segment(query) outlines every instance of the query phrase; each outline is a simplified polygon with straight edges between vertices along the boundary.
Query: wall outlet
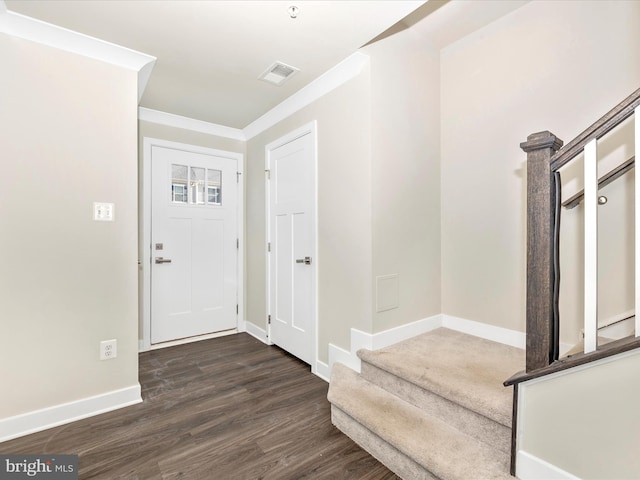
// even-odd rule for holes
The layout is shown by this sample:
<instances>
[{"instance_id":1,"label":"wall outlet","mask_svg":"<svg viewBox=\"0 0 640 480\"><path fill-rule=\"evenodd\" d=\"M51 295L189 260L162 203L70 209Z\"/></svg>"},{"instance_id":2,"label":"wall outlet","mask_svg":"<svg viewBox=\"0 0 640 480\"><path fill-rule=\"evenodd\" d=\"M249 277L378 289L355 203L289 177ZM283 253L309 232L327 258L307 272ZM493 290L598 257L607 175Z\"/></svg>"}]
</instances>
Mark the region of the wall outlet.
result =
<instances>
[{"instance_id":1,"label":"wall outlet","mask_svg":"<svg viewBox=\"0 0 640 480\"><path fill-rule=\"evenodd\" d=\"M111 340L100 341L100 360L107 360L112 359L117 357L117 342L116 338Z\"/></svg>"}]
</instances>

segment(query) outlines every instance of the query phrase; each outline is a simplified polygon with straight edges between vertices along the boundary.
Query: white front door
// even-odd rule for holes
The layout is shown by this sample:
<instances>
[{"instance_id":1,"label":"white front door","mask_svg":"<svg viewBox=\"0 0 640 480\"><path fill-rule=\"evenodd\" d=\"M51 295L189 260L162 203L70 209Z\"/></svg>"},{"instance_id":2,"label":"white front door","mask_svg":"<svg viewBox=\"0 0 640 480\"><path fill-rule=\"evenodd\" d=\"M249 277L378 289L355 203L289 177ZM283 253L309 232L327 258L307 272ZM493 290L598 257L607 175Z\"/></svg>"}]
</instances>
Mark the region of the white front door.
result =
<instances>
[{"instance_id":1,"label":"white front door","mask_svg":"<svg viewBox=\"0 0 640 480\"><path fill-rule=\"evenodd\" d=\"M267 158L269 207L268 222L270 248L269 261L269 307L271 320L269 333L271 342L279 346L307 363L311 364L315 354L316 268L317 268L315 230L315 128L311 131L305 130L300 134L295 133L267 147Z\"/></svg>"},{"instance_id":2,"label":"white front door","mask_svg":"<svg viewBox=\"0 0 640 480\"><path fill-rule=\"evenodd\" d=\"M236 159L154 145L151 149L151 338L152 344L223 331L237 328L237 170Z\"/></svg>"}]
</instances>

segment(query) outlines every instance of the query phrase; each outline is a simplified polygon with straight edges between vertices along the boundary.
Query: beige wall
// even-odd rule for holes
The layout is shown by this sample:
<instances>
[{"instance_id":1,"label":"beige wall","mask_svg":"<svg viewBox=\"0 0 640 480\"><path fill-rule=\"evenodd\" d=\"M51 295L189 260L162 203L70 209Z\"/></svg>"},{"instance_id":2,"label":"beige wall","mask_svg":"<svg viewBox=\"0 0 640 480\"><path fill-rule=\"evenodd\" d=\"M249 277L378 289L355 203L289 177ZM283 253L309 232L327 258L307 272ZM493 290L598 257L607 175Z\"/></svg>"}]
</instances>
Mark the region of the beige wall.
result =
<instances>
[{"instance_id":1,"label":"beige wall","mask_svg":"<svg viewBox=\"0 0 640 480\"><path fill-rule=\"evenodd\" d=\"M265 287L264 152L265 145L312 120L318 120L319 290L318 306L319 316L318 358L327 363L329 343L349 350L351 328L373 333L422 319L440 312L440 249L439 54L408 30L363 49L363 53L370 56L370 65L356 78L248 142L247 189L247 226L248 248L247 258L248 298L247 320L264 328L266 311ZM397 291L398 308L376 312L376 276L398 275Z\"/></svg>"},{"instance_id":2,"label":"beige wall","mask_svg":"<svg viewBox=\"0 0 640 480\"><path fill-rule=\"evenodd\" d=\"M351 327L371 332L371 196L369 70L367 66L360 75L247 142L246 201L247 221L247 320L262 328L266 329L265 267L266 257L265 214L265 145L312 121L317 120L318 142L318 356L322 362L328 362L328 344L332 343L349 349Z\"/></svg>"},{"instance_id":3,"label":"beige wall","mask_svg":"<svg viewBox=\"0 0 640 480\"><path fill-rule=\"evenodd\" d=\"M640 3L633 1L534 1L444 49L441 54L442 226L442 307L443 313L517 330L524 330L525 298L525 155L518 146L531 133L548 129L567 142L640 85Z\"/></svg>"},{"instance_id":4,"label":"beige wall","mask_svg":"<svg viewBox=\"0 0 640 480\"><path fill-rule=\"evenodd\" d=\"M372 334L441 313L440 228L440 164L439 51L431 46L411 30L406 30L363 49L371 58L372 164L373 260L372 288L374 293ZM393 296L397 290L397 308L381 311L385 305L377 305L376 293L384 297ZM397 275L397 286L393 280L382 281L379 291L375 278Z\"/></svg>"},{"instance_id":5,"label":"beige wall","mask_svg":"<svg viewBox=\"0 0 640 480\"><path fill-rule=\"evenodd\" d=\"M532 455L582 479L631 479L640 477L640 457L638 453L638 433L640 429L640 415L636 412L640 401L640 385L637 380L637 373L640 368L640 353L636 351L629 354L621 355L619 360L593 364L537 380L521 386L518 430L519 434L518 449Z\"/></svg>"},{"instance_id":6,"label":"beige wall","mask_svg":"<svg viewBox=\"0 0 640 480\"><path fill-rule=\"evenodd\" d=\"M0 77L0 141L2 147L0 185L0 247L4 255L0 274L0 320L2 327L0 338L0 381L3 385L0 419L138 385L137 298L137 73L6 35L0 35L0 55L3 73ZM115 203L115 222L92 221L94 201ZM99 341L116 338L118 345L118 357L109 361L99 361Z\"/></svg>"}]
</instances>

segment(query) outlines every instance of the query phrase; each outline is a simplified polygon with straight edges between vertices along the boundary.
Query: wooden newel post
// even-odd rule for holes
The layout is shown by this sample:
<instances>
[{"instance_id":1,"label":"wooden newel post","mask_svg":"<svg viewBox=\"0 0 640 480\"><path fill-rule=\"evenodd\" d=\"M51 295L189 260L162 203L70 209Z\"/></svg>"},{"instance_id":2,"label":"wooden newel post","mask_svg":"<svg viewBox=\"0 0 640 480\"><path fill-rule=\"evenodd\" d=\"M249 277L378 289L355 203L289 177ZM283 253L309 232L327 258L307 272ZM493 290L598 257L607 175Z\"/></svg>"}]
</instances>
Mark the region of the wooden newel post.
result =
<instances>
[{"instance_id":1,"label":"wooden newel post","mask_svg":"<svg viewBox=\"0 0 640 480\"><path fill-rule=\"evenodd\" d=\"M554 271L553 262L553 236L555 201L555 188L550 167L550 158L564 144L561 140L547 130L529 135L526 142L519 145L527 154L527 259L526 328L526 371L528 372L548 366L554 361L553 354L554 347L553 342L554 335L553 318Z\"/></svg>"}]
</instances>

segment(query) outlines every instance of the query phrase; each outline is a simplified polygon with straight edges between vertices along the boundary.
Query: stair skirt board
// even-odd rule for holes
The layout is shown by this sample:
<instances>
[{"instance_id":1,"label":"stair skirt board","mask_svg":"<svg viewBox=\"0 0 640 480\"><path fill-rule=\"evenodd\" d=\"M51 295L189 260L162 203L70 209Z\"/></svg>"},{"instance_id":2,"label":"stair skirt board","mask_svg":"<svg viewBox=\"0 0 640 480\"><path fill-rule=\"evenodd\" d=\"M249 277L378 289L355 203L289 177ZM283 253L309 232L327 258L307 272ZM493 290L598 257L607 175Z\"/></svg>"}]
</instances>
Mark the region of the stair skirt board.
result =
<instances>
[{"instance_id":1,"label":"stair skirt board","mask_svg":"<svg viewBox=\"0 0 640 480\"><path fill-rule=\"evenodd\" d=\"M417 386L373 365L363 362L361 376L366 379L385 389L434 417L446 422L470 436L489 445L494 448L507 454L511 452L511 428L470 410L437 394Z\"/></svg>"},{"instance_id":2,"label":"stair skirt board","mask_svg":"<svg viewBox=\"0 0 640 480\"><path fill-rule=\"evenodd\" d=\"M404 479L419 480L439 480L434 476L420 465L387 442L372 432L339 408L332 404L331 411L331 415L332 423L356 443L397 475Z\"/></svg>"}]
</instances>

